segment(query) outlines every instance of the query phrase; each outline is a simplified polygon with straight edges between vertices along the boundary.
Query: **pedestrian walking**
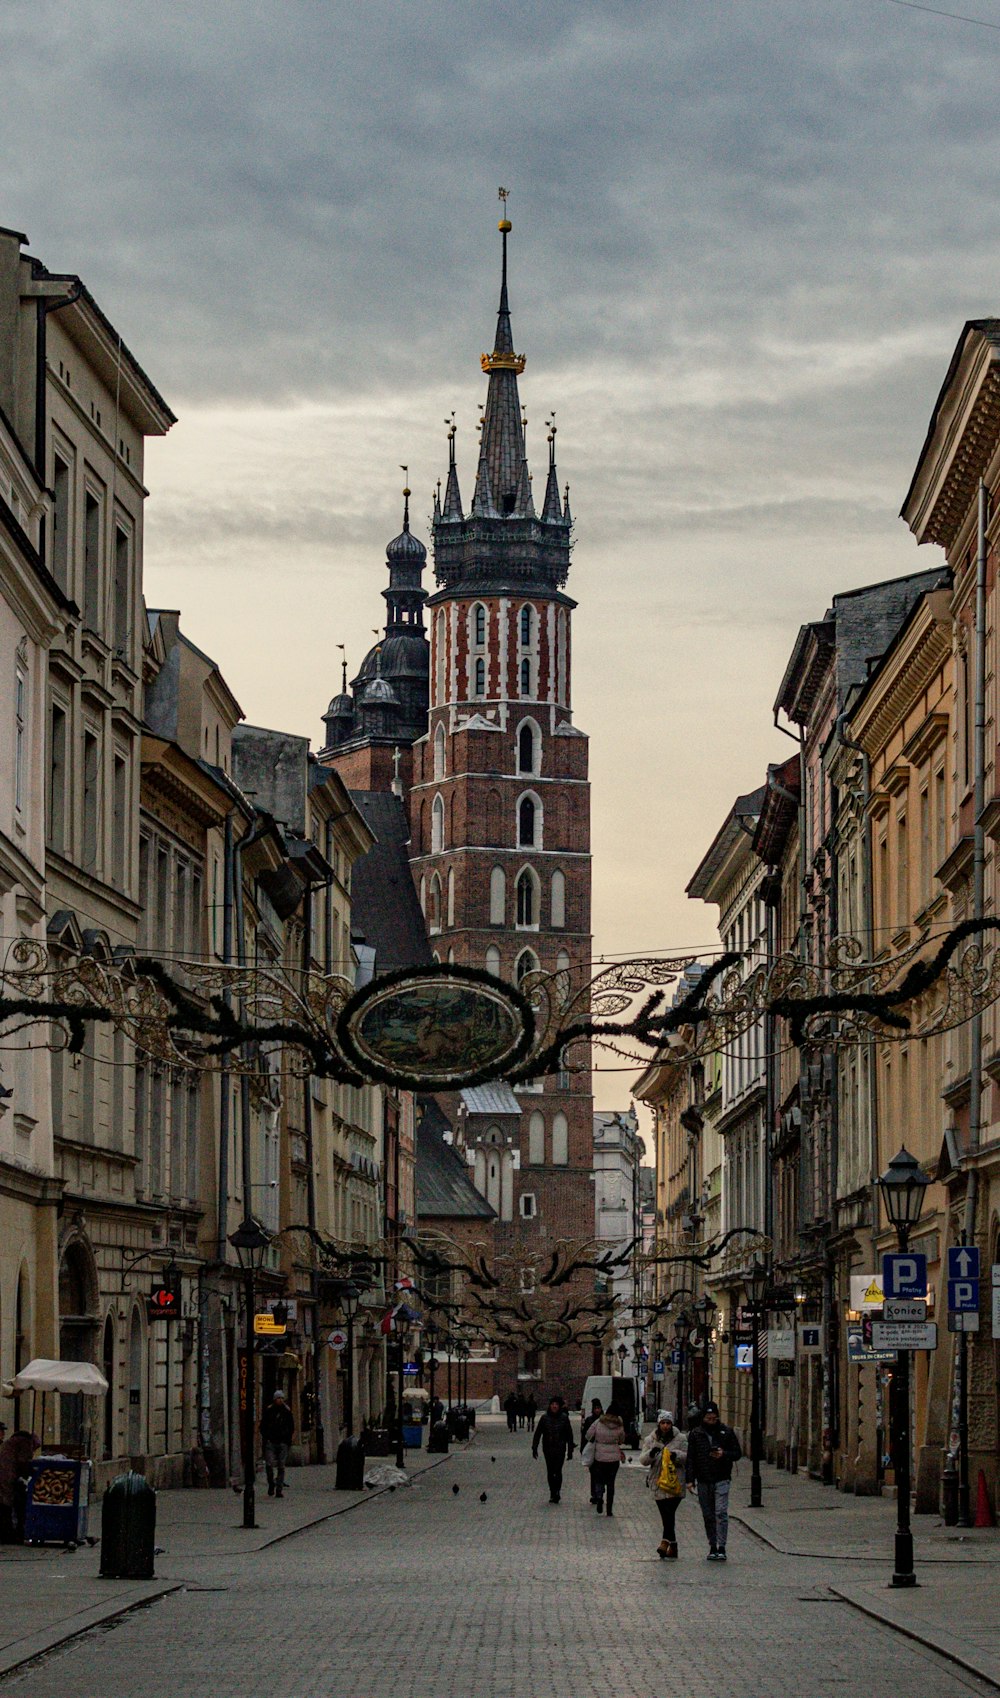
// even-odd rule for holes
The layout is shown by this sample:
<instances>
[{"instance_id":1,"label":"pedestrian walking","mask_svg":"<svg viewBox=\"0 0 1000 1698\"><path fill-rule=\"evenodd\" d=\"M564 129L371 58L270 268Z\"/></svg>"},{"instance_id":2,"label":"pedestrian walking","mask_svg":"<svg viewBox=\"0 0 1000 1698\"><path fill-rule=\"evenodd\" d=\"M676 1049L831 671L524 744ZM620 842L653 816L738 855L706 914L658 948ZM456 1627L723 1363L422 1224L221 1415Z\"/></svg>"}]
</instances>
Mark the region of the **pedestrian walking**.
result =
<instances>
[{"instance_id":1,"label":"pedestrian walking","mask_svg":"<svg viewBox=\"0 0 1000 1698\"><path fill-rule=\"evenodd\" d=\"M537 1459L540 1445L545 1459L551 1504L560 1503L564 1462L574 1454L574 1440L572 1428L562 1397L553 1396L534 1430L532 1445L532 1456Z\"/></svg>"},{"instance_id":2,"label":"pedestrian walking","mask_svg":"<svg viewBox=\"0 0 1000 1698\"><path fill-rule=\"evenodd\" d=\"M678 1558L675 1524L676 1514L684 1493L684 1468L688 1441L687 1435L675 1427L672 1411L660 1410L654 1431L647 1438L640 1455L640 1464L648 1468L647 1485L652 1487L662 1526L662 1536L657 1548L661 1560Z\"/></svg>"},{"instance_id":3,"label":"pedestrian walking","mask_svg":"<svg viewBox=\"0 0 1000 1698\"><path fill-rule=\"evenodd\" d=\"M593 1426L603 1413L603 1406L601 1398L592 1398L590 1414L581 1417L581 1433L580 1438L581 1460L588 1473L590 1485L590 1502L595 1505L597 1501L593 1470L595 1446L591 1436Z\"/></svg>"},{"instance_id":4,"label":"pedestrian walking","mask_svg":"<svg viewBox=\"0 0 1000 1698\"><path fill-rule=\"evenodd\" d=\"M537 1414L537 1402L535 1397L532 1393L526 1400L526 1417L528 1426L533 1429Z\"/></svg>"},{"instance_id":5,"label":"pedestrian walking","mask_svg":"<svg viewBox=\"0 0 1000 1698\"><path fill-rule=\"evenodd\" d=\"M727 1561L728 1503L733 1465L742 1455L740 1443L734 1431L721 1422L717 1403L707 1402L700 1421L688 1435L686 1474L689 1490L697 1491L709 1544L708 1561Z\"/></svg>"},{"instance_id":6,"label":"pedestrian walking","mask_svg":"<svg viewBox=\"0 0 1000 1698\"><path fill-rule=\"evenodd\" d=\"M515 1432L517 1423L517 1396L512 1390L505 1399L503 1407L506 1415L508 1431Z\"/></svg>"},{"instance_id":7,"label":"pedestrian walking","mask_svg":"<svg viewBox=\"0 0 1000 1698\"><path fill-rule=\"evenodd\" d=\"M0 1544L23 1544L28 1481L30 1477L33 1457L40 1445L39 1436L22 1429L16 1429L0 1448Z\"/></svg>"},{"instance_id":8,"label":"pedestrian walking","mask_svg":"<svg viewBox=\"0 0 1000 1698\"><path fill-rule=\"evenodd\" d=\"M518 1393L516 1400L516 1405L517 1425L519 1430L524 1429L527 1418L527 1402L523 1393Z\"/></svg>"},{"instance_id":9,"label":"pedestrian walking","mask_svg":"<svg viewBox=\"0 0 1000 1698\"><path fill-rule=\"evenodd\" d=\"M591 1428L589 1436L593 1441L595 1448L592 1472L595 1506L598 1514L606 1513L609 1518L613 1515L615 1484L619 1466L624 1460L625 1429L623 1420L617 1407L613 1402L608 1411L601 1414Z\"/></svg>"},{"instance_id":10,"label":"pedestrian walking","mask_svg":"<svg viewBox=\"0 0 1000 1698\"><path fill-rule=\"evenodd\" d=\"M272 1401L264 1411L260 1424L260 1431L264 1444L264 1456L269 1496L282 1497L285 1479L285 1465L295 1428L294 1419L283 1392L279 1389L274 1392Z\"/></svg>"}]
</instances>

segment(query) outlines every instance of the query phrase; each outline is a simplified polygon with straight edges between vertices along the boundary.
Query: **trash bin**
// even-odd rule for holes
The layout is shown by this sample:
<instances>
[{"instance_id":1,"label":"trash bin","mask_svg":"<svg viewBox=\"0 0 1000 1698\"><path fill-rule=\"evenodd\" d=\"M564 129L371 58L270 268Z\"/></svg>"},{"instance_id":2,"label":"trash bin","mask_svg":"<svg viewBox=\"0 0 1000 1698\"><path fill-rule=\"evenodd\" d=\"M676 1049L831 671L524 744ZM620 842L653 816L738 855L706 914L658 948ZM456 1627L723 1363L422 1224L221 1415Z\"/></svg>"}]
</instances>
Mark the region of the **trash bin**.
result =
<instances>
[{"instance_id":1,"label":"trash bin","mask_svg":"<svg viewBox=\"0 0 1000 1698\"><path fill-rule=\"evenodd\" d=\"M335 1489L342 1490L360 1491L364 1489L365 1450L361 1438L345 1437L338 1446L336 1457L336 1468Z\"/></svg>"},{"instance_id":2,"label":"trash bin","mask_svg":"<svg viewBox=\"0 0 1000 1698\"><path fill-rule=\"evenodd\" d=\"M476 1411L474 1407L465 1404L463 1411L468 1420L469 1426L473 1432L476 1428Z\"/></svg>"},{"instance_id":3,"label":"trash bin","mask_svg":"<svg viewBox=\"0 0 1000 1698\"><path fill-rule=\"evenodd\" d=\"M156 1494L141 1474L131 1471L118 1477L105 1492L102 1509L101 1577L132 1579L149 1579L154 1577Z\"/></svg>"},{"instance_id":4,"label":"trash bin","mask_svg":"<svg viewBox=\"0 0 1000 1698\"><path fill-rule=\"evenodd\" d=\"M365 1439L365 1446L366 1454L370 1456L389 1456L391 1452L391 1436L388 1428L372 1428L367 1431Z\"/></svg>"},{"instance_id":5,"label":"trash bin","mask_svg":"<svg viewBox=\"0 0 1000 1698\"><path fill-rule=\"evenodd\" d=\"M448 1423L442 1419L433 1424L430 1431L427 1448L429 1453L448 1453L450 1445L450 1433Z\"/></svg>"},{"instance_id":6,"label":"trash bin","mask_svg":"<svg viewBox=\"0 0 1000 1698\"><path fill-rule=\"evenodd\" d=\"M422 1445L422 1425L418 1422L403 1422L402 1432L404 1448L411 1449L420 1449Z\"/></svg>"},{"instance_id":7,"label":"trash bin","mask_svg":"<svg viewBox=\"0 0 1000 1698\"><path fill-rule=\"evenodd\" d=\"M459 1411L456 1411L454 1420L452 1424L452 1435L456 1442L463 1442L468 1440L470 1428L468 1417Z\"/></svg>"}]
</instances>

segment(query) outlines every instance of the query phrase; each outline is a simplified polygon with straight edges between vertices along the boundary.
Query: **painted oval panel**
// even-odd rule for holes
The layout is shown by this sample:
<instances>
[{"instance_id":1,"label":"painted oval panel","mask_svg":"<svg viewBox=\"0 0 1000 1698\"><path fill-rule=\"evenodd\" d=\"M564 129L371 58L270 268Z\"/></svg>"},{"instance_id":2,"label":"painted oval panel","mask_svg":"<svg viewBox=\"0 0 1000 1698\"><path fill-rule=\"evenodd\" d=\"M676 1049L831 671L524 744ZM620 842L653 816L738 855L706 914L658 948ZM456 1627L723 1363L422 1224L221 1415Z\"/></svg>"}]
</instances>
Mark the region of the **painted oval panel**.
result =
<instances>
[{"instance_id":1,"label":"painted oval panel","mask_svg":"<svg viewBox=\"0 0 1000 1698\"><path fill-rule=\"evenodd\" d=\"M501 988L443 973L439 976L416 977L379 988L375 985L361 1005L350 1012L346 1027L347 1048L354 1048L362 1065L367 1061L407 1085L431 1087L462 1083L474 1077L501 1076L505 1064L513 1065L523 1052L527 1037L522 1010Z\"/></svg>"}]
</instances>

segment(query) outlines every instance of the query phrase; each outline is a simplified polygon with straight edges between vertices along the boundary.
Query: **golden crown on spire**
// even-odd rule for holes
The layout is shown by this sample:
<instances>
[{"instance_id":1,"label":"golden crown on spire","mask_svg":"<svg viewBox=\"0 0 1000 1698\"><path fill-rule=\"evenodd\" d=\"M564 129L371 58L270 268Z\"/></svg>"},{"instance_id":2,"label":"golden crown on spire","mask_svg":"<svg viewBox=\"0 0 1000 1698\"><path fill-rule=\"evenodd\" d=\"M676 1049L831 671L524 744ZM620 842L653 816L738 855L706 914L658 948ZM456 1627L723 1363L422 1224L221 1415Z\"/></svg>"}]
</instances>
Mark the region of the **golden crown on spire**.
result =
<instances>
[{"instance_id":1,"label":"golden crown on spire","mask_svg":"<svg viewBox=\"0 0 1000 1698\"><path fill-rule=\"evenodd\" d=\"M487 373L497 370L511 370L518 374L522 373L525 369L526 355L509 352L495 352L491 354L482 353L481 358L481 366L483 371Z\"/></svg>"}]
</instances>

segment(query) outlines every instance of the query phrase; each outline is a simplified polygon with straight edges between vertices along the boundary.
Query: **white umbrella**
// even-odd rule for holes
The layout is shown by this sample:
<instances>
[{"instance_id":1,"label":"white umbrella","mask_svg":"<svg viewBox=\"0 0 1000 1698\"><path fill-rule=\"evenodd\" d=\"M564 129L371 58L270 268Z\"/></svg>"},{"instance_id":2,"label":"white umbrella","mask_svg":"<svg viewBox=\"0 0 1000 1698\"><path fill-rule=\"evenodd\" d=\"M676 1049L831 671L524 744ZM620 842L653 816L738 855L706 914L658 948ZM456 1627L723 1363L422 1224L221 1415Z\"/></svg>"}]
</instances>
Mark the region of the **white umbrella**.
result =
<instances>
[{"instance_id":1,"label":"white umbrella","mask_svg":"<svg viewBox=\"0 0 1000 1698\"><path fill-rule=\"evenodd\" d=\"M34 1359L17 1374L13 1382L13 1392L35 1391L100 1396L106 1394L109 1388L107 1380L95 1365L85 1362L44 1359Z\"/></svg>"}]
</instances>

